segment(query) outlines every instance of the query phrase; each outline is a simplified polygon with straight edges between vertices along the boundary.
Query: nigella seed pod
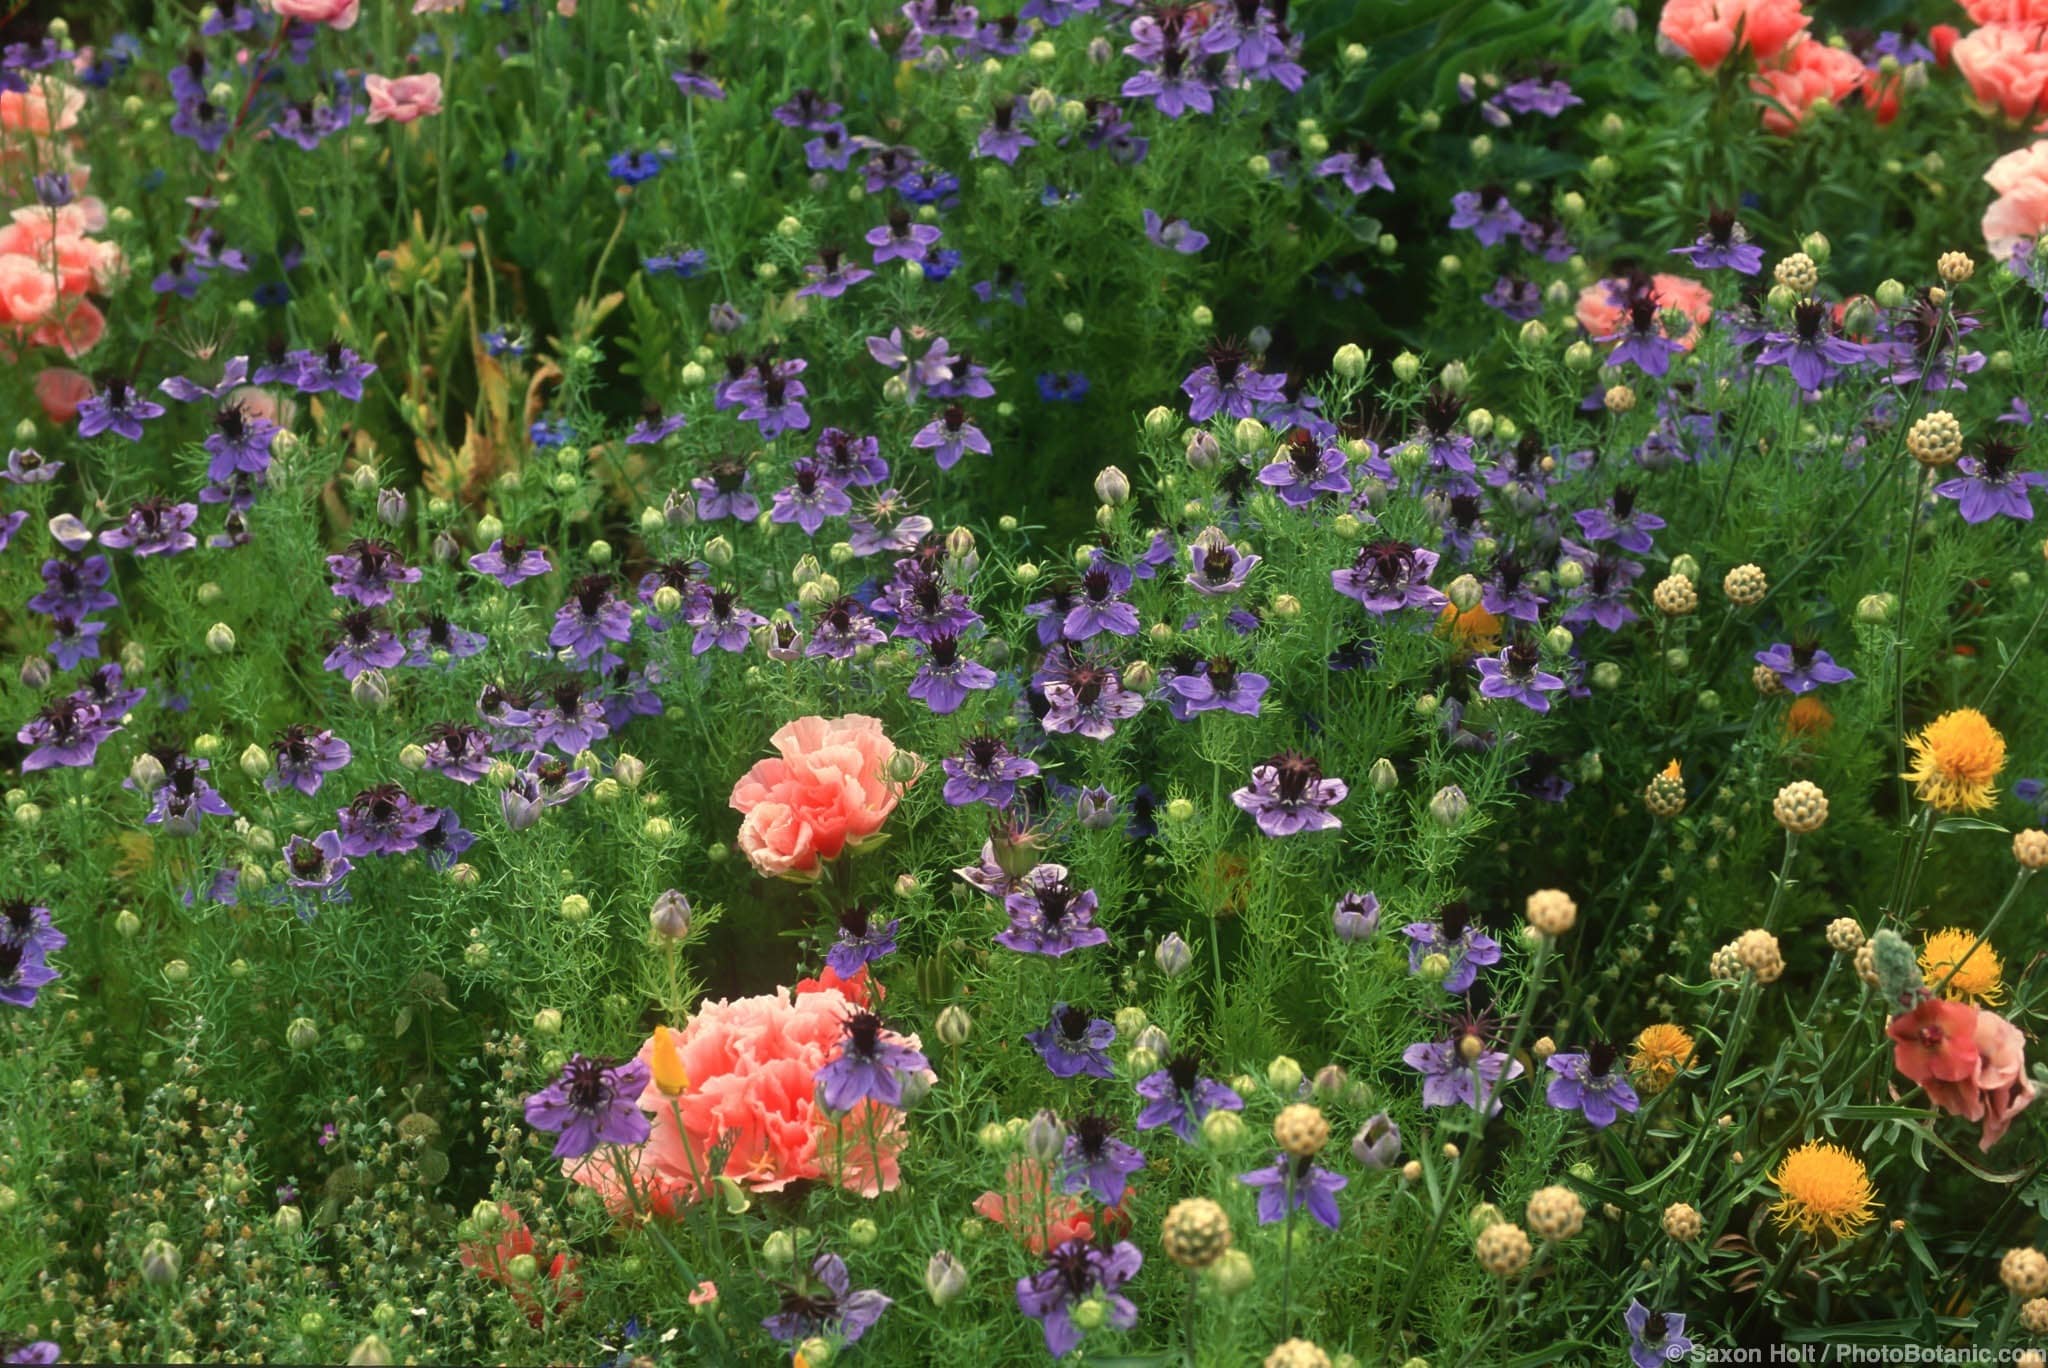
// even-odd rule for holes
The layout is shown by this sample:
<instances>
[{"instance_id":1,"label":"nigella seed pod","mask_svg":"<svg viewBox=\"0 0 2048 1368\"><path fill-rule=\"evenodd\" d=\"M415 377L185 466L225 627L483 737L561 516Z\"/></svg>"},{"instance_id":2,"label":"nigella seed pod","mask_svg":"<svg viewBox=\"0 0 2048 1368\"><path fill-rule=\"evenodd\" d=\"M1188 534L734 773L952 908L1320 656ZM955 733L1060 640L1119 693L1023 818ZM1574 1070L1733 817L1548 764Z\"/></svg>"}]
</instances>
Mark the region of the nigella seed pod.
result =
<instances>
[{"instance_id":1,"label":"nigella seed pod","mask_svg":"<svg viewBox=\"0 0 2048 1368\"><path fill-rule=\"evenodd\" d=\"M140 1268L143 1279L152 1285L165 1286L175 1282L179 1275L181 1264L181 1257L177 1249L164 1238L151 1239L144 1247L141 1255Z\"/></svg>"},{"instance_id":2,"label":"nigella seed pod","mask_svg":"<svg viewBox=\"0 0 2048 1368\"><path fill-rule=\"evenodd\" d=\"M1043 1164L1049 1164L1062 1153L1066 1140L1066 1130L1050 1110L1041 1110L1026 1125L1023 1132L1023 1149L1028 1156Z\"/></svg>"},{"instance_id":3,"label":"nigella seed pod","mask_svg":"<svg viewBox=\"0 0 2048 1368\"><path fill-rule=\"evenodd\" d=\"M966 1042L972 1032L972 1018L965 1009L955 1004L947 1007L940 1012L935 1025L935 1032L941 1043L951 1048L958 1048Z\"/></svg>"},{"instance_id":4,"label":"nigella seed pod","mask_svg":"<svg viewBox=\"0 0 2048 1368\"><path fill-rule=\"evenodd\" d=\"M391 687L380 669L370 668L360 673L350 685L351 698L360 706L373 711L381 710L389 704Z\"/></svg>"},{"instance_id":5,"label":"nigella seed pod","mask_svg":"<svg viewBox=\"0 0 2048 1368\"><path fill-rule=\"evenodd\" d=\"M1455 784L1442 786L1432 797L1428 808L1432 817L1440 826L1453 827L1463 820L1470 808L1470 802L1462 788Z\"/></svg>"},{"instance_id":6,"label":"nigella seed pod","mask_svg":"<svg viewBox=\"0 0 2048 1368\"><path fill-rule=\"evenodd\" d=\"M19 679L24 688L32 692L37 692L47 687L53 676L52 668L45 656L36 655L25 658L19 672Z\"/></svg>"},{"instance_id":7,"label":"nigella seed pod","mask_svg":"<svg viewBox=\"0 0 2048 1368\"><path fill-rule=\"evenodd\" d=\"M397 527L405 522L409 514L408 496L404 490L396 488L384 488L379 491L376 502L377 517L388 526Z\"/></svg>"}]
</instances>

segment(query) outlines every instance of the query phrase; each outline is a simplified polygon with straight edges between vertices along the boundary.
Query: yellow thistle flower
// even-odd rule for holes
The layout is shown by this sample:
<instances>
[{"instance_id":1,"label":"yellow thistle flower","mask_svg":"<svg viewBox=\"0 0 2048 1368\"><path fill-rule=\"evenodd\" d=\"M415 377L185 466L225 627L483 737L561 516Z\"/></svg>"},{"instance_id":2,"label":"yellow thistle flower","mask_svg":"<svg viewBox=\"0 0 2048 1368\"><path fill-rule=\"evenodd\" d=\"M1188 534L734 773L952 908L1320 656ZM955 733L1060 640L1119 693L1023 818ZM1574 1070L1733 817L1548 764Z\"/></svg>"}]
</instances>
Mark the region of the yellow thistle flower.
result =
<instances>
[{"instance_id":1,"label":"yellow thistle flower","mask_svg":"<svg viewBox=\"0 0 2048 1368\"><path fill-rule=\"evenodd\" d=\"M1650 1094L1660 1093L1671 1085L1682 1071L1694 1063L1695 1040L1682 1027L1667 1023L1660 1023L1645 1028L1636 1039L1636 1049L1630 1060L1630 1069L1644 1090Z\"/></svg>"},{"instance_id":2,"label":"yellow thistle flower","mask_svg":"<svg viewBox=\"0 0 2048 1368\"><path fill-rule=\"evenodd\" d=\"M1975 933L1950 926L1927 936L1918 956L1927 989L1932 992L1946 978L1942 996L1955 1000L1970 1000L1986 1005L1996 1005L2003 999L2002 962L1989 940L1979 944Z\"/></svg>"},{"instance_id":3,"label":"yellow thistle flower","mask_svg":"<svg viewBox=\"0 0 2048 1368\"><path fill-rule=\"evenodd\" d=\"M1995 779L2005 764L2005 740L1980 711L1966 708L1945 713L1907 741L1914 757L1912 767L1902 776L1915 781L1917 796L1939 812L1950 813L1981 810L1992 806Z\"/></svg>"},{"instance_id":4,"label":"yellow thistle flower","mask_svg":"<svg viewBox=\"0 0 2048 1368\"><path fill-rule=\"evenodd\" d=\"M679 1096L689 1088L689 1079L673 1034L666 1026L657 1025L654 1030L650 1064L653 1080L664 1095L671 1097Z\"/></svg>"},{"instance_id":5,"label":"yellow thistle flower","mask_svg":"<svg viewBox=\"0 0 2048 1368\"><path fill-rule=\"evenodd\" d=\"M1781 1197L1770 1209L1780 1229L1796 1228L1810 1236L1824 1229L1837 1240L1850 1239L1874 1219L1874 1200L1865 1165L1842 1147L1821 1142L1810 1142L1787 1153L1771 1178Z\"/></svg>"}]
</instances>

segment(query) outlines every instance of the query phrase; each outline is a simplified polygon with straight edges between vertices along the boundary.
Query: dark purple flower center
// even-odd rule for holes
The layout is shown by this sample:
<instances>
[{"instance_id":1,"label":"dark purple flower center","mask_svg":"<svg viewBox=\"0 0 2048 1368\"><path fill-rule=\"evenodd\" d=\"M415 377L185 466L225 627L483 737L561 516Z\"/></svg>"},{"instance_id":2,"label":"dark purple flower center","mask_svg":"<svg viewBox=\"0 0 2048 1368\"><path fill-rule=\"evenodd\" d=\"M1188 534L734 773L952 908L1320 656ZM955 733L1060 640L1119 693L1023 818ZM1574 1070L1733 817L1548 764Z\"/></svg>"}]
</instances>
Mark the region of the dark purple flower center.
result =
<instances>
[{"instance_id":1,"label":"dark purple flower center","mask_svg":"<svg viewBox=\"0 0 2048 1368\"><path fill-rule=\"evenodd\" d=\"M0 942L0 983L10 983L14 981L24 960L26 952L26 945Z\"/></svg>"},{"instance_id":2,"label":"dark purple flower center","mask_svg":"<svg viewBox=\"0 0 2048 1368\"><path fill-rule=\"evenodd\" d=\"M605 1108L615 1094L607 1061L578 1056L565 1067L564 1090L571 1105L579 1111L593 1114Z\"/></svg>"},{"instance_id":3,"label":"dark purple flower center","mask_svg":"<svg viewBox=\"0 0 2048 1368\"><path fill-rule=\"evenodd\" d=\"M1794 328L1801 341L1809 344L1819 340L1821 329L1827 314L1826 306L1816 301L1803 300L1794 307Z\"/></svg>"},{"instance_id":4,"label":"dark purple flower center","mask_svg":"<svg viewBox=\"0 0 2048 1368\"><path fill-rule=\"evenodd\" d=\"M0 904L0 917L3 917L12 929L17 938L25 938L33 928L34 920L32 907L25 900L17 899L10 899Z\"/></svg>"},{"instance_id":5,"label":"dark purple flower center","mask_svg":"<svg viewBox=\"0 0 2048 1368\"><path fill-rule=\"evenodd\" d=\"M293 872L299 876L309 878L321 872L326 863L326 856L313 842L302 839L293 843L290 853L290 862Z\"/></svg>"},{"instance_id":6,"label":"dark purple flower center","mask_svg":"<svg viewBox=\"0 0 2048 1368\"><path fill-rule=\"evenodd\" d=\"M1192 1052L1177 1052L1165 1062L1165 1070L1177 1093L1184 1096L1192 1093L1200 1080L1200 1057Z\"/></svg>"},{"instance_id":7,"label":"dark purple flower center","mask_svg":"<svg viewBox=\"0 0 2048 1368\"><path fill-rule=\"evenodd\" d=\"M984 772L993 770L1005 748L999 740L990 735L982 734L970 738L964 746L965 753L973 767Z\"/></svg>"},{"instance_id":8,"label":"dark purple flower center","mask_svg":"<svg viewBox=\"0 0 2048 1368\"><path fill-rule=\"evenodd\" d=\"M1447 943L1454 943L1462 940L1471 923L1471 910L1468 904L1461 901L1455 901L1441 906L1438 913L1439 939Z\"/></svg>"},{"instance_id":9,"label":"dark purple flower center","mask_svg":"<svg viewBox=\"0 0 2048 1368\"><path fill-rule=\"evenodd\" d=\"M1074 1120L1070 1133L1076 1141L1079 1150L1083 1156L1092 1160L1103 1156L1107 1142L1114 1133L1114 1124L1106 1117L1094 1113L1082 1115Z\"/></svg>"},{"instance_id":10,"label":"dark purple flower center","mask_svg":"<svg viewBox=\"0 0 2048 1368\"><path fill-rule=\"evenodd\" d=\"M1288 751L1267 762L1276 772L1276 786L1280 799L1286 803L1298 803L1309 797L1314 787L1320 783L1323 777L1319 762L1298 752Z\"/></svg>"},{"instance_id":11,"label":"dark purple flower center","mask_svg":"<svg viewBox=\"0 0 2048 1368\"><path fill-rule=\"evenodd\" d=\"M572 592L581 615L587 618L599 615L611 600L611 583L608 576L592 574L577 580Z\"/></svg>"},{"instance_id":12,"label":"dark purple flower center","mask_svg":"<svg viewBox=\"0 0 2048 1368\"><path fill-rule=\"evenodd\" d=\"M845 1051L848 1056L872 1061L877 1055L881 1041L882 1022L877 1014L866 1011L859 1011L850 1016L845 1023L846 1039Z\"/></svg>"},{"instance_id":13,"label":"dark purple flower center","mask_svg":"<svg viewBox=\"0 0 2048 1368\"><path fill-rule=\"evenodd\" d=\"M1067 1006L1058 1013L1058 1027L1062 1039L1078 1044L1084 1042L1089 1024L1089 1017L1085 1011L1077 1007Z\"/></svg>"},{"instance_id":14,"label":"dark purple flower center","mask_svg":"<svg viewBox=\"0 0 2048 1368\"><path fill-rule=\"evenodd\" d=\"M1737 220L1733 211L1726 209L1715 209L1709 213L1706 225L1706 235L1715 246L1725 248L1734 244L1737 230Z\"/></svg>"},{"instance_id":15,"label":"dark purple flower center","mask_svg":"<svg viewBox=\"0 0 2048 1368\"><path fill-rule=\"evenodd\" d=\"M1602 1042L1590 1046L1587 1052L1586 1072L1590 1078L1604 1078L1611 1072L1617 1060L1618 1052L1612 1044Z\"/></svg>"},{"instance_id":16,"label":"dark purple flower center","mask_svg":"<svg viewBox=\"0 0 2048 1368\"><path fill-rule=\"evenodd\" d=\"M869 934L870 922L870 911L865 903L855 903L840 912L838 920L841 932L849 938L857 940L865 938Z\"/></svg>"}]
</instances>

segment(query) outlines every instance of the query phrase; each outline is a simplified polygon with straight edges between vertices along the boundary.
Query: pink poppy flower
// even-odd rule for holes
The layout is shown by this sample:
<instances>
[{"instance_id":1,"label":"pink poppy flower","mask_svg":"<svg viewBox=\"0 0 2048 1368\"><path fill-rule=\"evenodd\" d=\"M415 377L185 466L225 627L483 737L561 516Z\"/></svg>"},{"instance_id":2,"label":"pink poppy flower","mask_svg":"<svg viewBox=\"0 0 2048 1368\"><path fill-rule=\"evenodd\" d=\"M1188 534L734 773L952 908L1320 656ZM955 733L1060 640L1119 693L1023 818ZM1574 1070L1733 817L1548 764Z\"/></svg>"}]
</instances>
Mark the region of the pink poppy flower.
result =
<instances>
[{"instance_id":1,"label":"pink poppy flower","mask_svg":"<svg viewBox=\"0 0 2048 1368\"><path fill-rule=\"evenodd\" d=\"M365 89L371 101L367 123L391 122L403 124L441 112L442 82L437 74L427 74L390 78L372 74L365 77Z\"/></svg>"}]
</instances>

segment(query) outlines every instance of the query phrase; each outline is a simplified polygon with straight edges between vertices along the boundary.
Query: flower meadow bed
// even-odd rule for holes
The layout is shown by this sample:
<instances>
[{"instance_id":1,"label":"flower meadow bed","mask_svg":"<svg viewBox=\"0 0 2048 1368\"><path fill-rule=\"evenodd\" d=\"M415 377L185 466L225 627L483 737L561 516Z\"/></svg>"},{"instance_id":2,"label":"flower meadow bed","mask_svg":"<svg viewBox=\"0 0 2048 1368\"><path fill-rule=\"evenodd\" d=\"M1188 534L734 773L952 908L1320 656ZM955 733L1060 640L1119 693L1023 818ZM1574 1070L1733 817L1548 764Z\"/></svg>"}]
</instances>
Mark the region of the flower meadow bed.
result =
<instances>
[{"instance_id":1,"label":"flower meadow bed","mask_svg":"<svg viewBox=\"0 0 2048 1368\"><path fill-rule=\"evenodd\" d=\"M8 1362L1371 1365L1659 1364L1780 1346L1811 1361L2042 1361L2048 1342L2048 1156L2041 1086L2048 742L2041 528L2048 7L2036 0L1876 3L1817 18L1789 0L1241 0L1140 7L1099 0L839 6L694 0L218 0L7 10L0 70L0 332L9 452L1 475L0 1354Z\"/></svg>"}]
</instances>

